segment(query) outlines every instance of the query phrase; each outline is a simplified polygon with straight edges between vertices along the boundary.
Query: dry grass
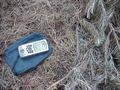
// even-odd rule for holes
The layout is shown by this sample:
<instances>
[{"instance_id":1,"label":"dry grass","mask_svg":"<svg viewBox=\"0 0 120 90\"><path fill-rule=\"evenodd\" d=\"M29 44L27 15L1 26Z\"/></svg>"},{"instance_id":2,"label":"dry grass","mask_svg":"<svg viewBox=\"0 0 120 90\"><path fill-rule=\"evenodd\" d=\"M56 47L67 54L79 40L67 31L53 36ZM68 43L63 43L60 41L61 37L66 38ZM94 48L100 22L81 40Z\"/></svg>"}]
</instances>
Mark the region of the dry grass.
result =
<instances>
[{"instance_id":1,"label":"dry grass","mask_svg":"<svg viewBox=\"0 0 120 90\"><path fill-rule=\"evenodd\" d=\"M2 0L0 2L0 32L1 30L0 37L0 66L1 70L0 75L0 85L1 89L6 90L10 89L15 90L74 90L120 90L120 80L119 76L120 70L120 60L119 62L120 55L119 32L120 34L119 22L120 18L119 17L120 12L119 10L120 6L120 2L117 0L58 0ZM9 67L5 63L3 57L3 53L5 49L9 45L24 35L29 34L36 31L41 32L47 35L51 41L54 48L53 54L41 65L35 70L24 75L20 76L14 76Z\"/></svg>"}]
</instances>

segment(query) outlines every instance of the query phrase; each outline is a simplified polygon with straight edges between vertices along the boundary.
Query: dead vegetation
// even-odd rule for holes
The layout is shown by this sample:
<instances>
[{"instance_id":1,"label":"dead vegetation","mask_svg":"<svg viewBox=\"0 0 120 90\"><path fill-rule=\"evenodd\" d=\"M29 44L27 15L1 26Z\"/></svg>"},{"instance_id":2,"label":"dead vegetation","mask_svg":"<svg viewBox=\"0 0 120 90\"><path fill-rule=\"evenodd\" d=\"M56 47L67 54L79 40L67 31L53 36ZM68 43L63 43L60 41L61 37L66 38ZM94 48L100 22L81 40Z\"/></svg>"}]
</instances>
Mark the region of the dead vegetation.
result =
<instances>
[{"instance_id":1,"label":"dead vegetation","mask_svg":"<svg viewBox=\"0 0 120 90\"><path fill-rule=\"evenodd\" d=\"M0 53L0 66L1 70L0 75L0 86L2 90L6 90L10 89L15 90L70 90L120 90L120 48L119 40L120 36L120 26L119 28L120 22L119 23L120 17L119 18L120 10L119 12L120 7L120 0L5 0L1 0L0 3L0 48L1 46ZM3 57L3 53L5 49L9 45L24 35L31 33L36 31L41 32L47 35L51 41L54 49L52 56L35 70L24 75L20 76L14 76L11 71L9 67L5 63Z\"/></svg>"}]
</instances>

